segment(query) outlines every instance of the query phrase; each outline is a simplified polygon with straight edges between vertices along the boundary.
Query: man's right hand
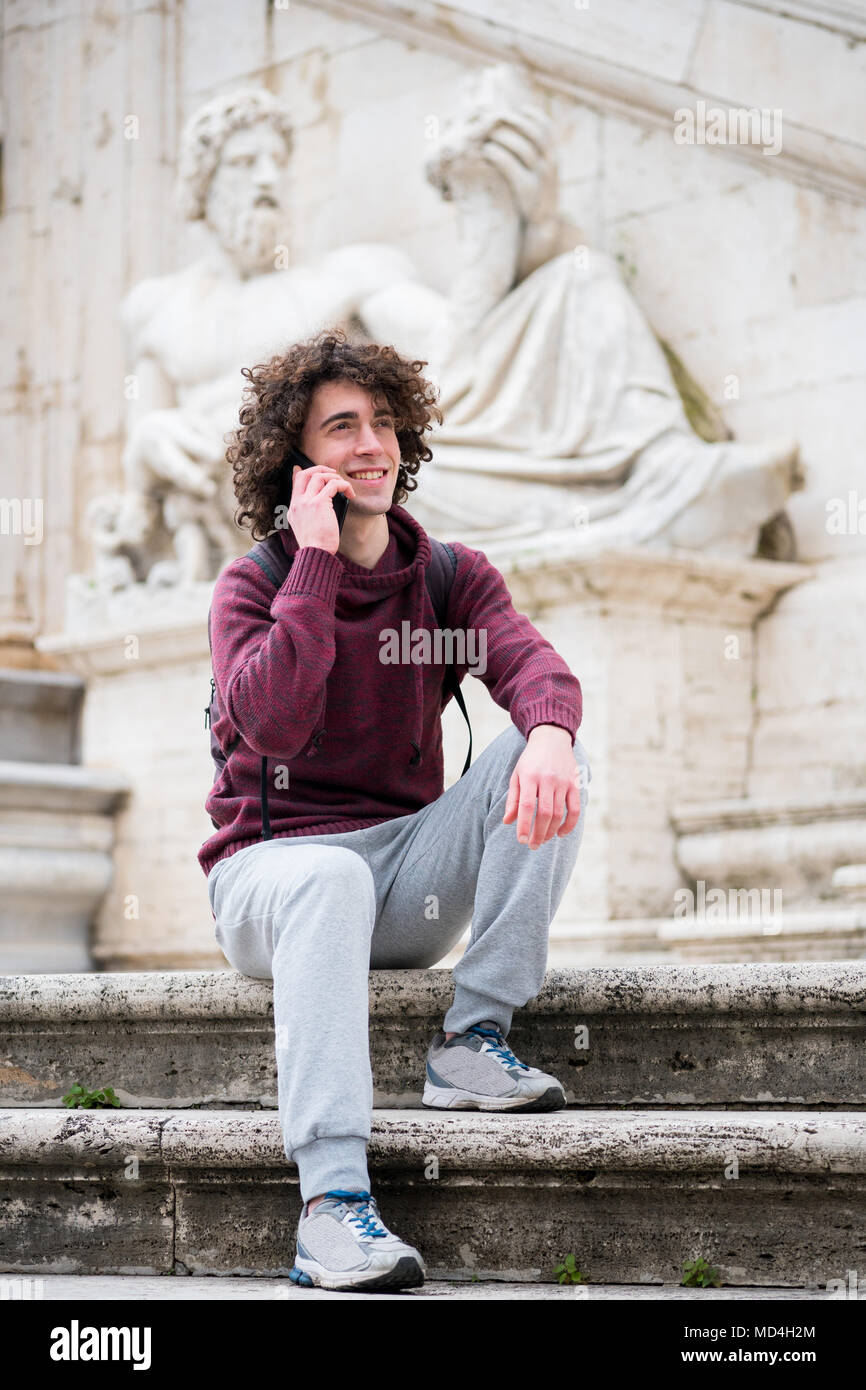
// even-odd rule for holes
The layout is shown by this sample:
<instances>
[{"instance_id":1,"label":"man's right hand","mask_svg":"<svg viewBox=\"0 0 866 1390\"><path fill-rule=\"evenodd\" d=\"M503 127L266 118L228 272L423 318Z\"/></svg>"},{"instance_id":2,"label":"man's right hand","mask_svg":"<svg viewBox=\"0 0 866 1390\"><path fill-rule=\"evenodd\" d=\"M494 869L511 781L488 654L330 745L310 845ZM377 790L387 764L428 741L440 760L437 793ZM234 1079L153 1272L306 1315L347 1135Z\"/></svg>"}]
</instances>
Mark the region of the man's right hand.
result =
<instances>
[{"instance_id":1,"label":"man's right hand","mask_svg":"<svg viewBox=\"0 0 866 1390\"><path fill-rule=\"evenodd\" d=\"M351 483L332 468L322 464L306 469L296 464L293 469L291 501L288 512L288 520L299 547L316 546L336 555L340 541L339 523L332 503L336 492L343 492L352 500L356 495Z\"/></svg>"}]
</instances>

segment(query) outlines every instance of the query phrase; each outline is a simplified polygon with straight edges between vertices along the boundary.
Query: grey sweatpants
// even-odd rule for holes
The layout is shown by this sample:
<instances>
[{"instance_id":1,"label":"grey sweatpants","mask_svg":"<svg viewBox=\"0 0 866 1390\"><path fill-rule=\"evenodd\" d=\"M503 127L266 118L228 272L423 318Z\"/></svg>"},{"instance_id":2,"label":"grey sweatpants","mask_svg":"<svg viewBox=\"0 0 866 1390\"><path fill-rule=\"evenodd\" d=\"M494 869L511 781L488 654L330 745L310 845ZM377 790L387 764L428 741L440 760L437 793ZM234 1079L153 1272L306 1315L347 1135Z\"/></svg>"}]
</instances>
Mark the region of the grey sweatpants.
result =
<instances>
[{"instance_id":1,"label":"grey sweatpants","mask_svg":"<svg viewBox=\"0 0 866 1390\"><path fill-rule=\"evenodd\" d=\"M576 765L582 765L580 817L573 831L533 849L517 841L516 822L502 824L511 773L528 743L513 724L493 741L461 778L421 811L353 832L273 839L245 847L213 866L207 880L217 939L229 963L248 976L273 979L279 1117L286 1156L298 1166L303 1201L334 1188L370 1190L366 1151L371 1129L373 1090L368 1033L368 970L432 966L442 959L471 923L470 941L453 971L455 996L442 1024L446 1032L461 1032L482 1019L495 1020L507 1036L514 1011L538 995L546 972L549 928L573 870L582 838L591 772L580 740L573 745Z\"/></svg>"}]
</instances>

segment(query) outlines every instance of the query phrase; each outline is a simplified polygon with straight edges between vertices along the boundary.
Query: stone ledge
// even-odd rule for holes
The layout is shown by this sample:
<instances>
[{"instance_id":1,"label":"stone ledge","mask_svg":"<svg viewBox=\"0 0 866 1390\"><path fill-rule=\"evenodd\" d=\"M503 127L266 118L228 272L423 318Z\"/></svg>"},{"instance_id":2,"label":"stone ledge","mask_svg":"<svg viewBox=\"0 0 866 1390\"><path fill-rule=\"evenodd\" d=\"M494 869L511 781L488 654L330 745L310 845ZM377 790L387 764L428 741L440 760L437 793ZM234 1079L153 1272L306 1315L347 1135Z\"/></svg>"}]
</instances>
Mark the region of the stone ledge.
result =
<instances>
[{"instance_id":1,"label":"stone ledge","mask_svg":"<svg viewBox=\"0 0 866 1390\"><path fill-rule=\"evenodd\" d=\"M860 890L850 895L856 900L850 906L843 900L841 883L834 901L823 901L812 908L761 915L739 907L720 921L712 920L712 908L703 917L618 918L601 921L552 924L549 957L560 968L581 971L599 968L631 969L643 973L659 969L722 969L750 971L755 969L844 968L863 969L866 958L866 907L857 904ZM453 968L463 949L443 958L442 967ZM728 888L722 891L734 894L744 890Z\"/></svg>"},{"instance_id":2,"label":"stone ledge","mask_svg":"<svg viewBox=\"0 0 866 1390\"><path fill-rule=\"evenodd\" d=\"M80 762L80 726L86 686L79 676L64 672L0 668L0 759L41 763L76 764Z\"/></svg>"},{"instance_id":3,"label":"stone ledge","mask_svg":"<svg viewBox=\"0 0 866 1390\"><path fill-rule=\"evenodd\" d=\"M659 965L647 968L594 967L548 971L542 990L519 1013L536 1015L630 1013L711 1013L731 1009L765 1016L768 1011L787 1014L817 1010L859 1014L866 1006L866 962L838 962L701 965ZM273 982L254 978L228 968L218 971L31 974L0 976L0 1022L123 1019L151 1020L272 1017ZM371 1013L380 1016L435 1018L452 1003L454 986L450 969L370 970L369 999ZM851 926L866 925L866 912L850 911ZM647 924L672 926L668 919L647 919L647 923L627 924L645 931Z\"/></svg>"},{"instance_id":4,"label":"stone ledge","mask_svg":"<svg viewBox=\"0 0 866 1390\"><path fill-rule=\"evenodd\" d=\"M555 1264L570 1251L593 1283L642 1283L677 1280L684 1260L701 1254L719 1268L724 1284L798 1287L839 1278L858 1264L866 1205L866 1117L854 1114L623 1114L607 1112L524 1116L374 1111L368 1153L372 1184L387 1224L422 1251L430 1278L471 1276L553 1283ZM0 1232L0 1266L8 1273L286 1275L292 1266L300 1198L295 1170L285 1156L277 1115L256 1113L64 1112L0 1110L0 1193L7 1215Z\"/></svg>"},{"instance_id":5,"label":"stone ledge","mask_svg":"<svg viewBox=\"0 0 866 1390\"><path fill-rule=\"evenodd\" d=\"M120 808L131 789L128 779L117 770L87 766L8 761L0 761L0 808L20 813L26 811L47 811L58 815L65 813L111 816Z\"/></svg>"},{"instance_id":6,"label":"stone ledge","mask_svg":"<svg viewBox=\"0 0 866 1390\"><path fill-rule=\"evenodd\" d=\"M574 527L560 532L546 532L504 541L492 537L484 544L484 551L504 576L517 609L537 609L564 603L588 608L613 607L638 614L648 611L679 619L721 620L750 627L784 591L815 577L814 569L806 564L709 555L682 548L665 550L648 547L611 547L598 551L587 549ZM214 581L152 592L142 584L111 598L104 596L103 605L89 623L38 638L37 647L85 678L129 673L131 665L125 654L124 638L134 620L134 630L143 639L135 670L210 661L206 619Z\"/></svg>"},{"instance_id":7,"label":"stone ledge","mask_svg":"<svg viewBox=\"0 0 866 1390\"><path fill-rule=\"evenodd\" d=\"M416 1169L422 1180L426 1157L434 1152L441 1164L481 1187L489 1174L521 1172L596 1181L599 1169L618 1171L710 1173L720 1177L734 1154L741 1169L787 1174L866 1174L866 1115L856 1112L803 1112L657 1111L646 1113L596 1110L519 1115L374 1109L367 1157L376 1169ZM94 1170L123 1166L134 1152L140 1164L161 1169L167 1177L175 1169L212 1171L217 1168L295 1169L285 1154L277 1113L257 1111L78 1110L0 1109L0 1170L35 1164L46 1167L73 1164Z\"/></svg>"},{"instance_id":8,"label":"stone ledge","mask_svg":"<svg viewBox=\"0 0 866 1390\"><path fill-rule=\"evenodd\" d=\"M866 965L842 962L827 965L671 966L551 971L538 998L516 1012L508 1040L518 1056L558 1077L570 1102L585 1107L857 1108L866 1105L862 1061L866 1015ZM277 1085L272 983L228 971L206 972L0 976L0 1101L7 1106L58 1109L73 1080L91 1087L112 1085L124 1108L277 1107ZM376 1105L413 1108L419 1106L427 1046L453 999L454 981L449 970L369 972L370 1054Z\"/></svg>"},{"instance_id":9,"label":"stone ledge","mask_svg":"<svg viewBox=\"0 0 866 1390\"><path fill-rule=\"evenodd\" d=\"M618 547L595 551L582 547L579 534L573 529L502 542L492 538L484 545L485 554L501 571L517 606L543 607L558 603L577 608L615 609L635 613L651 612L672 619L698 619L708 624L718 620L750 626L788 589L814 578L814 570L807 565L750 558L722 557L679 548L667 551L650 547Z\"/></svg>"},{"instance_id":10,"label":"stone ledge","mask_svg":"<svg viewBox=\"0 0 866 1390\"><path fill-rule=\"evenodd\" d=\"M425 1281L421 1288L404 1292L366 1293L363 1299L389 1301L433 1298L466 1301L561 1299L603 1301L617 1300L698 1302L759 1300L776 1301L839 1299L840 1294L811 1285L800 1288L763 1287L725 1288L697 1288L661 1283L638 1285L589 1284L581 1286L497 1280L470 1282L468 1277ZM35 1287L33 1296L48 1301L96 1302L129 1300L260 1301L270 1298L281 1301L358 1301L357 1293L300 1288L284 1278L223 1276L217 1284L212 1277L187 1276L168 1285L164 1277L111 1275L45 1275L29 1281ZM22 1276L7 1276L10 1283Z\"/></svg>"},{"instance_id":11,"label":"stone ledge","mask_svg":"<svg viewBox=\"0 0 866 1390\"><path fill-rule=\"evenodd\" d=\"M767 826L808 825L816 821L845 819L866 820L866 789L836 791L831 799L823 797L810 800L802 798L786 800L767 798L743 798L673 806L670 815L672 824L680 835L734 829L747 829Z\"/></svg>"}]
</instances>

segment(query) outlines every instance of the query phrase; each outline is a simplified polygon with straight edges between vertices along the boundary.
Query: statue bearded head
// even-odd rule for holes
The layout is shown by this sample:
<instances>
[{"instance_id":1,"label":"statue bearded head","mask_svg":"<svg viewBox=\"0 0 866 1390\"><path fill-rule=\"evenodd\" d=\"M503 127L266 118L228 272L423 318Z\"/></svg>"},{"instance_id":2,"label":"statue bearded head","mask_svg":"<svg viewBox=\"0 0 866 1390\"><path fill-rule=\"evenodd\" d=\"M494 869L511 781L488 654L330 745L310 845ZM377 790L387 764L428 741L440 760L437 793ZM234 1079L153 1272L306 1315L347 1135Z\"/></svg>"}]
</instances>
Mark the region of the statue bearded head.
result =
<instances>
[{"instance_id":1,"label":"statue bearded head","mask_svg":"<svg viewBox=\"0 0 866 1390\"><path fill-rule=\"evenodd\" d=\"M244 275L273 269L277 247L288 239L287 173L292 144L292 124L288 108L264 88L243 88L214 98L196 110L185 127L181 139L174 199L180 216L189 221L204 220Z\"/></svg>"}]
</instances>

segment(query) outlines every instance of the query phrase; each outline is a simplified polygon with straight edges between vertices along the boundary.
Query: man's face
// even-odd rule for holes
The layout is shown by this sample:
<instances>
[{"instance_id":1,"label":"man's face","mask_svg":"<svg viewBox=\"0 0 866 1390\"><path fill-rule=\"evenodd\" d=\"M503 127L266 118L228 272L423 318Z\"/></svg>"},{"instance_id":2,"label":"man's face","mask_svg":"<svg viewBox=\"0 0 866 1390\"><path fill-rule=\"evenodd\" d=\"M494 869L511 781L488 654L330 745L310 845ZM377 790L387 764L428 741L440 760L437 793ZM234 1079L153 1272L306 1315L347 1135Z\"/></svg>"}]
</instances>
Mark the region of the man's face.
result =
<instances>
[{"instance_id":1,"label":"man's face","mask_svg":"<svg viewBox=\"0 0 866 1390\"><path fill-rule=\"evenodd\" d=\"M350 511L370 516L386 513L391 506L400 462L400 449L394 426L394 417L382 395L373 397L367 390L350 381L333 381L320 384L313 393L299 447L314 463L326 465L351 481L356 497L348 503ZM376 479L366 480L358 475L376 472Z\"/></svg>"},{"instance_id":2,"label":"man's face","mask_svg":"<svg viewBox=\"0 0 866 1390\"><path fill-rule=\"evenodd\" d=\"M206 204L206 222L244 273L274 270L277 246L287 237L286 185L289 154L282 136L265 120L234 132L225 140L218 165L209 185Z\"/></svg>"}]
</instances>

